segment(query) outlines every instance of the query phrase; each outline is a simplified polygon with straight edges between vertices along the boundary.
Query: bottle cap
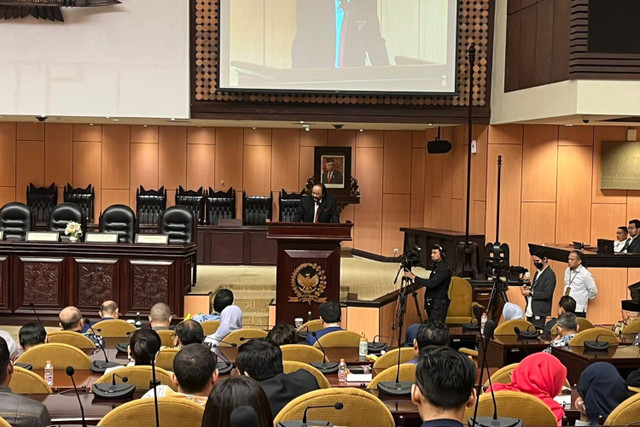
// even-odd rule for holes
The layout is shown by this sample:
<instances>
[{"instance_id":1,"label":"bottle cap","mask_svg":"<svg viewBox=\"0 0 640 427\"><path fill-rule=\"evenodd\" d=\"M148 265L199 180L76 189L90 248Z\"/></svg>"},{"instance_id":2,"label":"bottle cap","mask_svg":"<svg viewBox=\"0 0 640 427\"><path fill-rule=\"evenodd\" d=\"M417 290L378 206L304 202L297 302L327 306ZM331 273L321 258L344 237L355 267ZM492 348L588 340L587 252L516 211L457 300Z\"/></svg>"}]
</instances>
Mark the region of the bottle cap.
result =
<instances>
[{"instance_id":1,"label":"bottle cap","mask_svg":"<svg viewBox=\"0 0 640 427\"><path fill-rule=\"evenodd\" d=\"M342 363L346 362L344 358L341 358L340 361Z\"/></svg>"},{"instance_id":2,"label":"bottle cap","mask_svg":"<svg viewBox=\"0 0 640 427\"><path fill-rule=\"evenodd\" d=\"M46 364L51 364L51 362L52 361L48 360L47 359Z\"/></svg>"}]
</instances>

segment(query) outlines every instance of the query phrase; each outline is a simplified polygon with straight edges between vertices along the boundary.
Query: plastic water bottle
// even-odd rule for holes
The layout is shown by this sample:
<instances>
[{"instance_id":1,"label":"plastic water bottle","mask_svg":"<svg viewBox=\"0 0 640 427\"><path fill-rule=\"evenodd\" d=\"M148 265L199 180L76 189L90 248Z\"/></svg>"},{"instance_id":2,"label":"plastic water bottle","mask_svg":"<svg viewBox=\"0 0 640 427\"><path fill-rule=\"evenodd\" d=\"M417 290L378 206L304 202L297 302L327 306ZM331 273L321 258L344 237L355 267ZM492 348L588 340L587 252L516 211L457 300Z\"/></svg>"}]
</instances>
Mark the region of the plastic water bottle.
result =
<instances>
[{"instance_id":1,"label":"plastic water bottle","mask_svg":"<svg viewBox=\"0 0 640 427\"><path fill-rule=\"evenodd\" d=\"M346 362L344 358L343 357L340 361L338 368L338 379L340 383L346 383L347 371L347 367Z\"/></svg>"},{"instance_id":2,"label":"plastic water bottle","mask_svg":"<svg viewBox=\"0 0 640 427\"><path fill-rule=\"evenodd\" d=\"M359 348L359 356L362 357L366 357L368 354L368 342L364 334L360 337Z\"/></svg>"},{"instance_id":3,"label":"plastic water bottle","mask_svg":"<svg viewBox=\"0 0 640 427\"><path fill-rule=\"evenodd\" d=\"M50 386L52 386L54 381L54 368L50 360L47 360L46 363L44 370L44 378L46 383Z\"/></svg>"},{"instance_id":4,"label":"plastic water bottle","mask_svg":"<svg viewBox=\"0 0 640 427\"><path fill-rule=\"evenodd\" d=\"M141 329L142 325L142 323L140 317L140 312L137 312L136 315L136 320L134 324L137 329Z\"/></svg>"},{"instance_id":5,"label":"plastic water bottle","mask_svg":"<svg viewBox=\"0 0 640 427\"><path fill-rule=\"evenodd\" d=\"M485 325L487 321L488 318L486 312L483 312L481 319L481 326L480 324L481 332L484 334Z\"/></svg>"}]
</instances>

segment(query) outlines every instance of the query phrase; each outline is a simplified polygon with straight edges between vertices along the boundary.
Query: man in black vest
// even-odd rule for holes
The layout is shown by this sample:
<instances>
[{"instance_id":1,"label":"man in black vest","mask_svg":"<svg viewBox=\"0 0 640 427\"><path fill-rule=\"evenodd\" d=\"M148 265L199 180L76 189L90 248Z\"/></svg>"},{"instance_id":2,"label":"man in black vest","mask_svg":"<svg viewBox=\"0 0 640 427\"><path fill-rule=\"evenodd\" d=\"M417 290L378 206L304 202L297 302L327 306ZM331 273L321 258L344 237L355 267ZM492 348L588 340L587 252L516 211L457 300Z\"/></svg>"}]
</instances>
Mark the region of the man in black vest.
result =
<instances>
[{"instance_id":1,"label":"man in black vest","mask_svg":"<svg viewBox=\"0 0 640 427\"><path fill-rule=\"evenodd\" d=\"M324 184L317 184L312 187L312 192L311 197L307 196L303 196L297 209L292 222L334 223L339 223L339 216L337 212L336 202L334 197L327 193L327 190Z\"/></svg>"},{"instance_id":2,"label":"man in black vest","mask_svg":"<svg viewBox=\"0 0 640 427\"><path fill-rule=\"evenodd\" d=\"M525 313L527 320L540 330L544 329L546 319L551 313L552 301L556 284L556 278L555 274L549 265L548 259L546 255L542 250L534 251L530 251L536 271L534 275L532 283L528 283L521 287L521 293L525 297L526 303Z\"/></svg>"},{"instance_id":3,"label":"man in black vest","mask_svg":"<svg viewBox=\"0 0 640 427\"><path fill-rule=\"evenodd\" d=\"M444 249L441 245L437 244L432 246L431 257L433 264L429 279L425 279L417 276L409 271L405 271L404 276L414 280L416 284L421 285L426 287L425 294L425 310L429 319L438 320L445 322L450 302L448 295L448 291L451 280L451 273L448 266Z\"/></svg>"}]
</instances>

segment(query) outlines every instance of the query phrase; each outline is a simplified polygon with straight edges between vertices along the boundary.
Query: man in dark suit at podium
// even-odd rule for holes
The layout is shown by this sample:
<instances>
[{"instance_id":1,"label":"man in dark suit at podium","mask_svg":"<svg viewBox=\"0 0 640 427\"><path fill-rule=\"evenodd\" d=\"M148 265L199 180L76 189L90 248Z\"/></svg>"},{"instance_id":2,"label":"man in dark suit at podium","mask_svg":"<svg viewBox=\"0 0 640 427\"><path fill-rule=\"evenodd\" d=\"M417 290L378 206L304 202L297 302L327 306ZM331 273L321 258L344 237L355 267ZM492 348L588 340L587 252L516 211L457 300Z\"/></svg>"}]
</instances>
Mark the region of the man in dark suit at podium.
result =
<instances>
[{"instance_id":1,"label":"man in dark suit at podium","mask_svg":"<svg viewBox=\"0 0 640 427\"><path fill-rule=\"evenodd\" d=\"M326 187L322 184L315 184L312 189L312 193L311 197L307 196L303 196L297 209L292 222L334 223L339 223L339 216L337 212L336 202L334 197L327 193Z\"/></svg>"}]
</instances>

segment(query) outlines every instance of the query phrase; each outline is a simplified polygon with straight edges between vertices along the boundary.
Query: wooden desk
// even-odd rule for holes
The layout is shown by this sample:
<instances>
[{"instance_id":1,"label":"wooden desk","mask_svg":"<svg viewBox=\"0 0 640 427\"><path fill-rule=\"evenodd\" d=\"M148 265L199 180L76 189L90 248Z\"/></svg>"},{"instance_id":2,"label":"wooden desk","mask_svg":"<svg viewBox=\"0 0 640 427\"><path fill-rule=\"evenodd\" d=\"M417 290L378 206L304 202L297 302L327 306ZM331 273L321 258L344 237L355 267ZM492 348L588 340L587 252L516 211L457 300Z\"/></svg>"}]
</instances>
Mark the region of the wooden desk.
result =
<instances>
[{"instance_id":1,"label":"wooden desk","mask_svg":"<svg viewBox=\"0 0 640 427\"><path fill-rule=\"evenodd\" d=\"M587 247L583 252L584 263L589 268L603 267L614 268L619 268L640 267L640 254L628 254L624 253L602 254L597 254L597 248ZM540 244L529 243L532 248L543 248L549 259L563 262L567 262L568 256L571 251L575 249L572 245Z\"/></svg>"},{"instance_id":2,"label":"wooden desk","mask_svg":"<svg viewBox=\"0 0 640 427\"><path fill-rule=\"evenodd\" d=\"M640 368L640 348L632 345L619 345L617 346L611 346L606 352L602 351L594 351L580 347L572 347L568 349L564 347L552 349L552 354L558 358L563 363L567 369L567 378L572 385L577 384L581 373L588 366L592 363L603 361L608 362L617 368L623 378L626 378L631 371Z\"/></svg>"},{"instance_id":3,"label":"wooden desk","mask_svg":"<svg viewBox=\"0 0 640 427\"><path fill-rule=\"evenodd\" d=\"M467 348L472 349L476 348L477 338L479 335L479 330L465 330L460 326L449 326L450 347L457 350L463 347Z\"/></svg>"},{"instance_id":4,"label":"wooden desk","mask_svg":"<svg viewBox=\"0 0 640 427\"><path fill-rule=\"evenodd\" d=\"M489 367L502 367L514 363L518 363L525 357L530 354L541 351L548 347L549 343L538 339L524 341L517 336L513 335L497 335L494 339L490 340L487 349L487 361ZM478 365L482 367L483 355L483 344L478 335L477 339L479 352Z\"/></svg>"},{"instance_id":5,"label":"wooden desk","mask_svg":"<svg viewBox=\"0 0 640 427\"><path fill-rule=\"evenodd\" d=\"M267 239L268 226L225 226L199 225L197 231L198 253L198 263L202 265L220 264L237 265L276 265L277 259L277 242Z\"/></svg>"},{"instance_id":6,"label":"wooden desk","mask_svg":"<svg viewBox=\"0 0 640 427\"><path fill-rule=\"evenodd\" d=\"M359 356L358 348L354 347L343 348L341 347L335 347L333 348L326 348L327 359L332 362L339 362L340 358L344 358L347 365L373 365L373 362ZM211 350L222 360L228 360L233 363L235 363L238 351L238 348L228 347L215 347Z\"/></svg>"},{"instance_id":7,"label":"wooden desk","mask_svg":"<svg viewBox=\"0 0 640 427\"><path fill-rule=\"evenodd\" d=\"M77 306L86 313L94 312L104 300L111 299L119 301L121 315L134 316L137 312L148 313L151 306L160 301L168 304L178 316L183 316L183 297L191 290L193 261L196 253L196 244L174 245L114 244L74 243L66 242L48 243L0 241L0 312L22 323L29 319L35 319L30 303L34 304L41 318L57 318L60 309L70 305Z\"/></svg>"}]
</instances>

